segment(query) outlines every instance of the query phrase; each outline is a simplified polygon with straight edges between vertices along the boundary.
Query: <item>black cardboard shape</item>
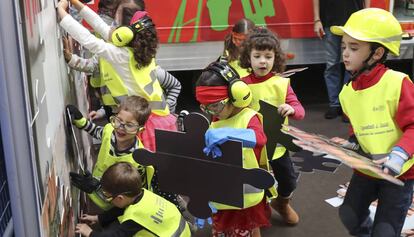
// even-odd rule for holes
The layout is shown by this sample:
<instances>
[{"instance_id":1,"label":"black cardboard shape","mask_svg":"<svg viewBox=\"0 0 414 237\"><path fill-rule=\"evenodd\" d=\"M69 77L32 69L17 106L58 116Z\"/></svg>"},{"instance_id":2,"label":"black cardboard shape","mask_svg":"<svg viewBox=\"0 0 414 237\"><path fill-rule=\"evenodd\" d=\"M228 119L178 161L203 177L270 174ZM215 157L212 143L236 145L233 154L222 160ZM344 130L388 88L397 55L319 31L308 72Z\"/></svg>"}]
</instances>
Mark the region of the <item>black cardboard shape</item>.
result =
<instances>
[{"instance_id":1,"label":"black cardboard shape","mask_svg":"<svg viewBox=\"0 0 414 237\"><path fill-rule=\"evenodd\" d=\"M223 156L218 158L207 157L202 151L205 146L204 139L204 135L209 126L208 121L204 116L198 113L191 113L184 118L184 124L187 132L178 132L159 130L155 131L157 146L157 151L154 153L144 149L139 149L133 152L133 156L136 162L143 165L153 165L158 171L159 188L164 191L188 196L190 199L188 206L188 211L195 216L201 218L206 218L211 216L211 210L208 205L208 201L212 201L237 207L243 207L243 191L245 187L264 189L270 188L275 182L273 176L263 169L243 169L242 164L242 143L237 141L228 141L220 146Z\"/></svg>"},{"instance_id":2,"label":"black cardboard shape","mask_svg":"<svg viewBox=\"0 0 414 237\"><path fill-rule=\"evenodd\" d=\"M267 137L267 143L266 145L268 158L271 159L274 153L277 143L281 144L285 147L290 151L298 152L302 149L291 141L295 138L281 131L283 122L284 122L284 118L279 114L277 110L278 108L264 101L259 100L260 108L259 112L263 115L263 123L264 131Z\"/></svg>"}]
</instances>

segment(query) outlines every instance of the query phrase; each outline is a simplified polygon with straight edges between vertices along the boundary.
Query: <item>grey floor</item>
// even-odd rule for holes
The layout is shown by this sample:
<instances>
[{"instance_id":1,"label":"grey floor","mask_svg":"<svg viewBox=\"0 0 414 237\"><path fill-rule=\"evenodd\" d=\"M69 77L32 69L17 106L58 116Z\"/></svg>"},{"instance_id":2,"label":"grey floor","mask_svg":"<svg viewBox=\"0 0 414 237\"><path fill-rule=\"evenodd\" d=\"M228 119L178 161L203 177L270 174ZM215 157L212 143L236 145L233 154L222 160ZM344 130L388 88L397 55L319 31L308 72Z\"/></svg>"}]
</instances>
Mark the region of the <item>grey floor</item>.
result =
<instances>
[{"instance_id":1,"label":"grey floor","mask_svg":"<svg viewBox=\"0 0 414 237\"><path fill-rule=\"evenodd\" d=\"M298 185L293 197L292 204L300 216L300 223L294 227L284 225L276 213L272 213L272 226L268 228L262 229L262 237L278 236L289 237L293 236L300 237L319 237L332 236L336 237L349 236L340 222L337 213L337 209L327 204L324 200L335 196L338 185L347 182L352 174L352 170L348 167L344 165L340 165L333 173L325 171L315 170L312 172L300 172L300 176L298 181ZM347 138L347 132L348 124L342 122L340 117L332 120L324 120L323 115L327 107L321 104L305 105L306 114L305 119L301 121L290 123L306 131L323 134L329 137L337 136ZM200 237L211 236L210 228L207 227L196 232L194 236Z\"/></svg>"}]
</instances>

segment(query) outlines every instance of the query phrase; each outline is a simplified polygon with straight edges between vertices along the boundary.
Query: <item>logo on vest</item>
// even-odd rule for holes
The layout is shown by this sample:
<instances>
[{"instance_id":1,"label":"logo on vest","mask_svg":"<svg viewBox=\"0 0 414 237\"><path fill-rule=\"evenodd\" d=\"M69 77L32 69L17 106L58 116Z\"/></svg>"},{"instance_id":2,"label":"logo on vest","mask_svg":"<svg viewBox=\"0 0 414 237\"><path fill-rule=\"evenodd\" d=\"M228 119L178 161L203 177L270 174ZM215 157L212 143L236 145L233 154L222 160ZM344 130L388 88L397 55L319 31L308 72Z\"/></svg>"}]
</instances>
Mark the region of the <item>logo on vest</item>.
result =
<instances>
[{"instance_id":1,"label":"logo on vest","mask_svg":"<svg viewBox=\"0 0 414 237\"><path fill-rule=\"evenodd\" d=\"M375 112L380 112L385 110L385 105L380 105L378 106L373 106L372 111Z\"/></svg>"},{"instance_id":2,"label":"logo on vest","mask_svg":"<svg viewBox=\"0 0 414 237\"><path fill-rule=\"evenodd\" d=\"M156 215L150 215L151 219L153 219L154 223L159 224L161 224L163 221L166 204L165 201L158 197L156 199L156 203L159 208L158 209L155 214Z\"/></svg>"}]
</instances>

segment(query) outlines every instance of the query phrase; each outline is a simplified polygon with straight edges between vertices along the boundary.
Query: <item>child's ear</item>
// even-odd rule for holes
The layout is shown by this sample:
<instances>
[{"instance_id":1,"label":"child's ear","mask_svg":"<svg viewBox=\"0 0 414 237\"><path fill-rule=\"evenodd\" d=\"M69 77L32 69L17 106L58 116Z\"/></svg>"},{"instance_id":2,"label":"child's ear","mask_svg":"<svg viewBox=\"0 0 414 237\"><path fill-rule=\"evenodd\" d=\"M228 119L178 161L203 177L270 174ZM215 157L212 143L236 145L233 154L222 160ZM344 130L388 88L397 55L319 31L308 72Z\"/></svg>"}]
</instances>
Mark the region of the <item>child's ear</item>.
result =
<instances>
[{"instance_id":1,"label":"child's ear","mask_svg":"<svg viewBox=\"0 0 414 237\"><path fill-rule=\"evenodd\" d=\"M376 60L380 60L383 56L385 52L385 51L384 47L379 47L375 49L375 54L374 52L373 59Z\"/></svg>"}]
</instances>

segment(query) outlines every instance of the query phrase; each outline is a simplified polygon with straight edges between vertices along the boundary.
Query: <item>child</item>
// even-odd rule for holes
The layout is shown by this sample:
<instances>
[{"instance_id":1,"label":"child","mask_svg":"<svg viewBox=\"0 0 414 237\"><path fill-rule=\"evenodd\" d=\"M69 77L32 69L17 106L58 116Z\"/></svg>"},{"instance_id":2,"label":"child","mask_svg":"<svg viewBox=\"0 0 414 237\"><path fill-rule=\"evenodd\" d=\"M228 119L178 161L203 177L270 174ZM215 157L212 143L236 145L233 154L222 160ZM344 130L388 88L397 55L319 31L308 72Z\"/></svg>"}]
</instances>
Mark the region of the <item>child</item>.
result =
<instances>
[{"instance_id":1,"label":"child","mask_svg":"<svg viewBox=\"0 0 414 237\"><path fill-rule=\"evenodd\" d=\"M223 56L228 62L238 73L241 78L249 74L247 70L239 66L239 60L240 50L241 46L247 35L256 25L250 20L245 18L243 18L238 21L234 25L231 32L225 38L224 45L224 49Z\"/></svg>"},{"instance_id":2,"label":"child","mask_svg":"<svg viewBox=\"0 0 414 237\"><path fill-rule=\"evenodd\" d=\"M135 12L130 22L131 26L126 26L118 28L114 31L100 19L98 15L89 8L77 0L72 0L72 3L79 12L79 13L94 29L106 41L110 40L113 43L108 43L94 36L85 28L73 19L66 11L68 4L67 0L61 0L58 4L57 12L61 20L60 25L76 40L87 49L101 58L100 67L100 73L103 77L107 93L102 96L104 104L116 106L128 95L138 95L148 100L151 107L152 113L145 126L145 130L141 135L145 147L153 151L155 150L155 136L154 129L176 130L176 118L170 112L161 87L154 73L156 67L155 58L158 42L156 31L151 19L146 12L140 11Z\"/></svg>"},{"instance_id":3,"label":"child","mask_svg":"<svg viewBox=\"0 0 414 237\"><path fill-rule=\"evenodd\" d=\"M387 158L375 161L382 166L384 171L396 176L404 182L404 186L399 186L380 179L375 174L362 170L355 170L351 180L343 203L339 210L341 220L352 236L400 236L407 212L412 202L414 171L412 167L414 148L414 86L407 75L387 68L383 63L386 59L389 51L398 57L402 31L400 24L391 13L381 9L368 8L353 13L344 26L331 26L331 32L342 37L342 55L346 70L352 73L351 82L344 86L339 96L344 113L349 117L353 134L363 151L368 154L388 154ZM369 216L369 205L378 198L378 204L373 224Z\"/></svg>"},{"instance_id":4,"label":"child","mask_svg":"<svg viewBox=\"0 0 414 237\"><path fill-rule=\"evenodd\" d=\"M136 149L144 147L136 134L141 133L150 114L149 104L145 99L138 96L130 96L121 102L116 115L112 116L109 123L103 127L99 126L85 119L79 110L74 105L68 105L67 109L73 119L75 126L86 131L95 138L102 141L97 160L94 166L92 174L94 178L100 179L107 168L116 162L125 161L130 163L139 170L142 177L142 181L145 188L152 189L156 192L166 197L177 204L176 196L161 192L157 186L156 180L153 180L154 169L150 166L146 167L142 166L135 162L132 156L132 152ZM93 202L102 209L107 210L111 206L106 202L99 196L99 192L92 192L83 189L82 179L79 175L71 173L72 183L83 191L87 191ZM92 191L97 191L96 188Z\"/></svg>"},{"instance_id":5,"label":"child","mask_svg":"<svg viewBox=\"0 0 414 237\"><path fill-rule=\"evenodd\" d=\"M200 104L200 108L205 112L213 116L213 120L209 129L206 134L206 138L207 146L205 150L206 153L213 153L213 157L219 155L217 144L218 141L223 142L231 138L242 141L245 148L243 150L243 168L257 168L264 163L267 165L266 152L262 152L264 146L267 140L258 114L253 110L247 107L251 100L250 91L247 85L240 81L237 73L226 62L214 62L204 69L196 84L196 99ZM244 193L244 200L245 206L241 209L220 204L215 204L215 208L219 211L213 215L213 236L260 236L260 227L269 226L270 209L266 203L266 198L262 189L260 192Z\"/></svg>"},{"instance_id":6,"label":"child","mask_svg":"<svg viewBox=\"0 0 414 237\"><path fill-rule=\"evenodd\" d=\"M114 208L99 215L90 215L84 214L80 220L89 223L87 224L76 224L76 232L86 237L113 236L171 236L190 237L191 235L189 227L179 211L174 205L161 197L143 188L141 182L141 177L139 173L129 162L118 162L109 167L103 174L101 181L103 193L107 201L113 204ZM107 228L101 231L92 230L88 225L98 223L102 226ZM116 221L120 224L108 225Z\"/></svg>"},{"instance_id":7,"label":"child","mask_svg":"<svg viewBox=\"0 0 414 237\"><path fill-rule=\"evenodd\" d=\"M285 117L285 125L288 121L288 117L296 120L300 120L304 118L305 112L289 83L289 79L278 76L276 73L282 73L285 68L285 56L281 49L279 40L272 32L265 28L255 28L244 43L240 58L240 65L244 68L248 68L251 74L241 79L248 84L252 92L253 96L251 107L258 112L259 108L259 99L278 107L278 111L281 116ZM289 204L292 194L296 187L296 182L297 178L294 172L293 165L287 150L282 146L278 144L273 157L269 157L271 167L278 184L277 190L279 195L277 199L273 199L271 203L272 208L278 212L287 224L296 225L299 221L299 216ZM267 120L272 118L263 118Z\"/></svg>"},{"instance_id":8,"label":"child","mask_svg":"<svg viewBox=\"0 0 414 237\"><path fill-rule=\"evenodd\" d=\"M143 11L145 8L145 3L141 0L125 0L120 1L115 14L112 9L116 1L100 1L98 7L98 16L109 26L119 25L119 21L121 25L129 23L133 15L136 11ZM91 86L97 88L101 89L100 93L105 95L105 86L101 77L99 67L99 58L95 55L90 58L84 58L72 53L65 40L64 51L65 59L68 64L68 66L76 70L92 74L90 81ZM181 90L181 84L176 78L157 65L155 72L158 80L163 90L171 113L174 113L177 102L177 99ZM89 117L93 119L98 119L106 116L108 119L112 114L112 108L105 104L102 108L96 111L91 111ZM118 19L114 21L114 15L116 15Z\"/></svg>"}]
</instances>

